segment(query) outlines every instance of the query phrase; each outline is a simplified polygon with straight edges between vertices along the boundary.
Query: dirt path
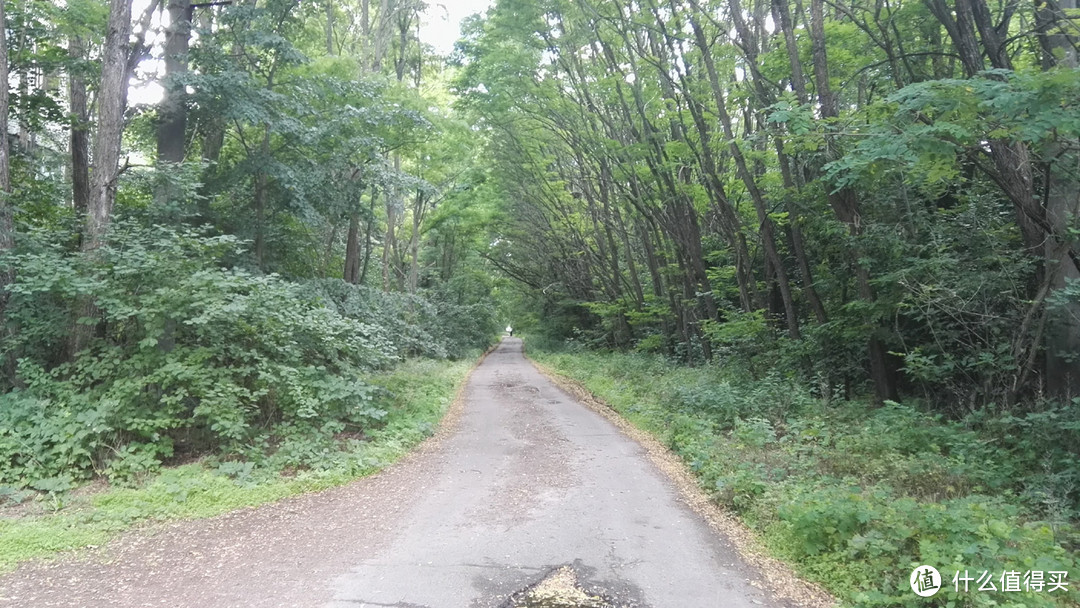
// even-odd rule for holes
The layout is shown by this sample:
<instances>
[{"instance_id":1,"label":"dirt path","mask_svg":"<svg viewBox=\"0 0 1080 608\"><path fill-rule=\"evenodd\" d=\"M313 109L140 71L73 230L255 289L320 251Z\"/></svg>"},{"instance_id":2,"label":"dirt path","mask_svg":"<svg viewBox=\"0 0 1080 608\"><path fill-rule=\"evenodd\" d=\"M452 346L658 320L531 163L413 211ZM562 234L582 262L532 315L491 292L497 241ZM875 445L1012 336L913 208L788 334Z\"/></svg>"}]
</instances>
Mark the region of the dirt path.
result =
<instances>
[{"instance_id":1,"label":"dirt path","mask_svg":"<svg viewBox=\"0 0 1080 608\"><path fill-rule=\"evenodd\" d=\"M617 607L690 608L787 606L764 590L757 569L749 565L688 506L673 483L648 460L642 447L548 381L522 356L520 339L506 339L474 372L465 391L464 408L442 439L428 444L415 455L381 473L344 487L202 521L176 523L151 534L135 532L85 558L24 567L0 580L0 607L19 606L363 607L440 608L495 608L556 570Z\"/></svg>"}]
</instances>

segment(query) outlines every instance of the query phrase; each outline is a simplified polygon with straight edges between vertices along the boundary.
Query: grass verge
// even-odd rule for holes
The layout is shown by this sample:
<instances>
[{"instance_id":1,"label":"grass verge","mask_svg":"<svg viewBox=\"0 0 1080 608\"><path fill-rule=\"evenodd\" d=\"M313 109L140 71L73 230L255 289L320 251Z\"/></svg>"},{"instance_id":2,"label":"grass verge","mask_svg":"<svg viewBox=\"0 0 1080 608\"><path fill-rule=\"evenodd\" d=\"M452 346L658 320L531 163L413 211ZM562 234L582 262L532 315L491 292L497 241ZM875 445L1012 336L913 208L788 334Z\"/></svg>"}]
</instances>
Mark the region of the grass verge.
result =
<instances>
[{"instance_id":1,"label":"grass verge","mask_svg":"<svg viewBox=\"0 0 1080 608\"><path fill-rule=\"evenodd\" d=\"M133 488L116 487L37 496L40 504L11 506L0 512L0 573L13 570L19 563L105 543L119 533L139 525L179 519L207 518L240 508L260 505L294 495L341 485L377 471L401 458L438 428L438 424L473 365L472 359L459 361L412 360L367 380L384 389L381 405L389 412L382 427L369 431L363 440L351 439L340 441L336 450L324 449L319 468L280 471L243 462L221 462L208 458L190 464L167 468Z\"/></svg>"},{"instance_id":2,"label":"grass verge","mask_svg":"<svg viewBox=\"0 0 1080 608\"><path fill-rule=\"evenodd\" d=\"M897 403L875 408L860 402L824 402L793 382L774 376L750 383L714 368L688 369L649 355L577 352L557 353L529 350L530 358L580 383L639 428L655 436L683 459L711 498L739 516L758 533L765 548L850 606L1041 607L1077 605L1078 560L1075 515L1062 508L1068 489L1053 485L1061 480L1039 472L1039 462L1056 449L1053 431L1046 428L1027 439L1042 446L1043 456L1029 455L1023 438L1002 439L993 434L994 424L944 420ZM942 588L933 598L919 598L909 587L909 576L916 565L933 564L942 574ZM1066 572L1067 590L1049 591L1052 572ZM988 573L996 591L980 590L982 573ZM972 577L966 593L962 579L954 586L955 573ZM1031 571L1044 574L1041 591L1037 587Z\"/></svg>"}]
</instances>

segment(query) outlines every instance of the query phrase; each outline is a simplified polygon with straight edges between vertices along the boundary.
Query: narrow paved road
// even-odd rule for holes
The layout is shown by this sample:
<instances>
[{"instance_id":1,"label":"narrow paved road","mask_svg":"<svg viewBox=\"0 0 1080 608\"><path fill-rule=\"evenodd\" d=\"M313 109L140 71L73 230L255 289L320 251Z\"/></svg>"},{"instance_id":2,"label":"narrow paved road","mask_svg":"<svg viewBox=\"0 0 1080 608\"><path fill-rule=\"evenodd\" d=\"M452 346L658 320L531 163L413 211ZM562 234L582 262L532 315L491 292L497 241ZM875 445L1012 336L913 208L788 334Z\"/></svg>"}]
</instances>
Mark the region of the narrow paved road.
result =
<instances>
[{"instance_id":1,"label":"narrow paved road","mask_svg":"<svg viewBox=\"0 0 1080 608\"><path fill-rule=\"evenodd\" d=\"M456 430L397 466L346 487L204 521L178 523L151 534L132 534L89 557L24 568L0 580L0 606L286 606L438 608L493 608L560 565L570 564L586 589L607 595L616 606L660 608L734 608L782 605L757 586L755 572L682 501L678 490L646 457L642 447L548 381L523 357L521 340L510 337L475 370L466 389L465 402Z\"/></svg>"}]
</instances>

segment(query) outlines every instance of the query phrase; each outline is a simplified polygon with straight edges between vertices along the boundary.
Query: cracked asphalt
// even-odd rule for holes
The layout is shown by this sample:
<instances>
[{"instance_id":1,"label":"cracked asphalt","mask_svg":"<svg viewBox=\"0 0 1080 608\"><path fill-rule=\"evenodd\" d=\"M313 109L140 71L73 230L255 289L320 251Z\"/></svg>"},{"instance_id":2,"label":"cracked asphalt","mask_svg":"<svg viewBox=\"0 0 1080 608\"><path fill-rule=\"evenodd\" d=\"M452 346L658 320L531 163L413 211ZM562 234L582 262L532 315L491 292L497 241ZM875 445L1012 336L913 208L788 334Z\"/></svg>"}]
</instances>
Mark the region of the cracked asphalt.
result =
<instances>
[{"instance_id":1,"label":"cracked asphalt","mask_svg":"<svg viewBox=\"0 0 1080 608\"><path fill-rule=\"evenodd\" d=\"M651 463L642 447L606 420L556 387L523 357L521 339L508 338L474 370L465 389L463 409L451 416L443 436L396 466L347 486L201 521L179 522L150 531L131 533L104 548L61 561L26 566L0 579L0 607L15 606L248 606L451 608L495 608L561 566L571 566L580 586L620 607L687 608L785 606L766 591L755 568L742 560L732 545L687 505L675 484Z\"/></svg>"}]
</instances>

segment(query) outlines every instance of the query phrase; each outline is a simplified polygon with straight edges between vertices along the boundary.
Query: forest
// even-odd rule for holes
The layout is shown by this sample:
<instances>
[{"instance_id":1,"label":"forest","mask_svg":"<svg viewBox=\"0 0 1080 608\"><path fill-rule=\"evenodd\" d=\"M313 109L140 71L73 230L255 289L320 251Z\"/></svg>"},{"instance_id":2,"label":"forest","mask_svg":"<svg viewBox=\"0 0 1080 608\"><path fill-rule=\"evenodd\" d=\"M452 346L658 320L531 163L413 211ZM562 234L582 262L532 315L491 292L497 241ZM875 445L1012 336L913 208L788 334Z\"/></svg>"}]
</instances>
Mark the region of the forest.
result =
<instances>
[{"instance_id":1,"label":"forest","mask_svg":"<svg viewBox=\"0 0 1080 608\"><path fill-rule=\"evenodd\" d=\"M396 394L476 358L510 323L538 362L577 379L681 455L715 499L744 517L774 552L853 605L898 605L913 600L877 580L924 561L993 568L1080 570L1080 180L1080 10L1072 0L500 0L465 21L453 52L440 53L420 37L421 22L436 3L419 0L6 0L0 11L0 135L0 410L0 501L53 500L93 480L134 488L173 466L199 461L233 480L370 464L357 447L409 417ZM1018 593L1015 602L952 596L948 605L1066 605L1077 598Z\"/></svg>"},{"instance_id":2,"label":"forest","mask_svg":"<svg viewBox=\"0 0 1080 608\"><path fill-rule=\"evenodd\" d=\"M496 281L479 258L487 213L485 176L471 161L477 153L468 125L448 110L447 68L415 39L419 3L345 6L287 1L195 4L151 1L134 13L131 0L52 2L32 0L8 3L0 64L12 86L0 103L0 131L9 133L8 156L0 158L4 204L0 219L3 246L3 395L0 399L0 486L57 493L96 476L129 483L162 466L213 452L249 460L275 453L277 467L314 467L338 437L360 436L386 422L384 395L366 378L410 358L461 359L488 345L497 331ZM158 101L128 101L152 85L159 86Z\"/></svg>"}]
</instances>

